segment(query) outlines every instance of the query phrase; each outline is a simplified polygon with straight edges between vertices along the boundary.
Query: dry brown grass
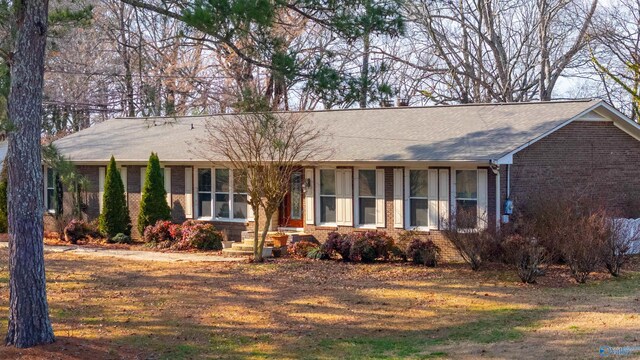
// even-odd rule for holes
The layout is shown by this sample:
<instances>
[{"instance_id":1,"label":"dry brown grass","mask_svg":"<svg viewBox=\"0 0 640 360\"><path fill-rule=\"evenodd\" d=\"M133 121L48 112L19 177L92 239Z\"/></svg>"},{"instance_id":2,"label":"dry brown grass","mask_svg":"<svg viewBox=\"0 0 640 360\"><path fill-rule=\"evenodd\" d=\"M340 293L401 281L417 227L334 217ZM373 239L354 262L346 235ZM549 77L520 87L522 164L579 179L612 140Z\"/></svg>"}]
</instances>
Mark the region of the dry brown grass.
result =
<instances>
[{"instance_id":1,"label":"dry brown grass","mask_svg":"<svg viewBox=\"0 0 640 360\"><path fill-rule=\"evenodd\" d=\"M24 350L0 346L0 358L43 359L98 359L265 358L442 358L471 359L480 357L505 359L570 358L597 358L599 346L640 346L640 267L637 260L620 279L612 279L602 272L586 285L575 285L566 268L554 266L535 286L521 284L514 271L497 265L476 273L461 265L449 265L435 269L399 264L355 265L328 261L282 260L268 264L138 262L61 253L47 253L46 258L51 315L58 341L52 345ZM6 329L7 297L7 253L3 248L0 258L0 337Z\"/></svg>"}]
</instances>

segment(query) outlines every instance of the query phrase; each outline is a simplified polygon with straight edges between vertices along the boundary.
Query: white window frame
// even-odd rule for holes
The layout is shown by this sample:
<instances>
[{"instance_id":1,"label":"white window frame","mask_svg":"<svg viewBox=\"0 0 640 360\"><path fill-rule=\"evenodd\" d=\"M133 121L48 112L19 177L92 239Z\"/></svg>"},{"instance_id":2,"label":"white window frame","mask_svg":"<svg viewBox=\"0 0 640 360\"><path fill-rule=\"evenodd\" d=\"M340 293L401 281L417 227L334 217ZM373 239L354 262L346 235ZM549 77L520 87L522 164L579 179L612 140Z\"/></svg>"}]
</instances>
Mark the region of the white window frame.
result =
<instances>
[{"instance_id":1,"label":"white window frame","mask_svg":"<svg viewBox=\"0 0 640 360\"><path fill-rule=\"evenodd\" d=\"M333 167L324 167L316 169L316 186L315 186L317 190L316 195L316 204L317 222L318 226L337 227L337 209L338 205L337 182L338 181L337 174L337 168ZM332 222L321 222L322 217L321 208L321 199L323 196L328 197L332 197L335 199L335 203L336 221ZM328 170L334 172L334 195L322 195L321 192L322 191L321 184L321 171L326 171Z\"/></svg>"},{"instance_id":2,"label":"white window frame","mask_svg":"<svg viewBox=\"0 0 640 360\"><path fill-rule=\"evenodd\" d=\"M455 219L457 211L457 200L475 200L476 202L478 219L475 228L462 228L459 230L466 230L470 232L478 231L487 227L489 219L488 205L488 174L487 170L476 166L467 166L465 167L458 167L452 168L450 173L451 185L450 218ZM457 198L457 171L475 171L477 181L476 198ZM487 177L484 189L481 189L482 183L481 184L480 174L482 170ZM485 223L481 223L480 218L482 211L486 217L487 217ZM482 200L482 196L486 197L486 199ZM481 203L485 200L486 204Z\"/></svg>"},{"instance_id":3,"label":"white window frame","mask_svg":"<svg viewBox=\"0 0 640 360\"><path fill-rule=\"evenodd\" d=\"M360 215L359 210L360 202L359 185L360 171L373 171L376 185L373 192L377 191L377 177L376 168L355 168L353 176L354 176L354 223L356 228L371 229L375 229L377 226L375 219L373 224L360 224ZM362 198L374 199L374 200L378 199L375 192L372 196L363 196ZM376 208L377 212L377 202L375 202Z\"/></svg>"},{"instance_id":4,"label":"white window frame","mask_svg":"<svg viewBox=\"0 0 640 360\"><path fill-rule=\"evenodd\" d=\"M413 167L409 168L405 168L404 175L405 202L404 200L405 207L404 211L405 215L405 229L409 230L426 231L437 229L437 227L425 226L411 226L411 199L427 200L427 222L429 222L429 201L433 200L427 196L425 197L411 197L410 194L411 189L410 184L410 175L411 171L423 171L427 172L427 192L429 187L429 173L428 175L429 167Z\"/></svg>"},{"instance_id":5,"label":"white window frame","mask_svg":"<svg viewBox=\"0 0 640 360\"><path fill-rule=\"evenodd\" d=\"M199 220L207 221L230 222L242 222L242 223L253 220L249 214L250 210L249 199L248 193L235 193L234 182L234 170L232 169L219 167L218 168L212 167L194 167L194 173L193 180L195 185L193 191L195 217ZM211 171L211 217L202 217L199 212L199 197L200 197L199 170L203 170L205 169ZM229 170L229 192L216 192L215 184L216 180L216 169L222 169ZM228 205L229 207L229 218L216 217L215 208L216 210L216 194L225 194L229 195ZM247 210L244 218L234 218L234 201L233 196L234 194L243 195L247 195Z\"/></svg>"},{"instance_id":6,"label":"white window frame","mask_svg":"<svg viewBox=\"0 0 640 360\"><path fill-rule=\"evenodd\" d=\"M48 192L50 189L53 190L54 198L56 194L55 189L56 184L55 173L52 168L46 167L45 165L44 170L44 179L43 183L44 187L44 199L45 211L48 213L52 214L56 214L57 213L57 209L56 208L50 209L50 205L48 199ZM49 172L52 172L54 177L53 180L53 187L49 187L48 180Z\"/></svg>"},{"instance_id":7,"label":"white window frame","mask_svg":"<svg viewBox=\"0 0 640 360\"><path fill-rule=\"evenodd\" d=\"M353 222L355 228L369 229L386 228L386 215L385 192L385 171L386 170L374 167L353 168L353 211L354 215ZM361 196L364 198L374 199L375 203L374 223L366 224L360 224L360 201L361 197L359 193L359 185L360 171L374 171L375 183L374 194L371 196Z\"/></svg>"}]
</instances>

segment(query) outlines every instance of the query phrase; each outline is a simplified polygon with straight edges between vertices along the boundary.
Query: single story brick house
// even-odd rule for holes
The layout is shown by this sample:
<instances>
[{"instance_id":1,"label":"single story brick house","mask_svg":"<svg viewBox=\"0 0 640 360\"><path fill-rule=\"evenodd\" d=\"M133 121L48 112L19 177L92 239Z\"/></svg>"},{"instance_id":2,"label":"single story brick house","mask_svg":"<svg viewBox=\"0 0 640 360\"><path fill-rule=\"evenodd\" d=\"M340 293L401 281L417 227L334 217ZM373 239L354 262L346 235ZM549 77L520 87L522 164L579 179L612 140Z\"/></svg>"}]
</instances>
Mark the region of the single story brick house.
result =
<instances>
[{"instance_id":1,"label":"single story brick house","mask_svg":"<svg viewBox=\"0 0 640 360\"><path fill-rule=\"evenodd\" d=\"M330 158L317 163L304 164L291 178L289 193L271 227L307 233L324 242L327 233L379 229L395 235L406 229L417 229L440 244L445 258L456 257L453 249L438 233L450 215L462 209L486 216L487 223L479 226L499 226L503 219L505 200L510 198L517 207L532 194L584 190L601 197L630 217L636 217L640 211L640 126L601 100L574 100L532 103L489 104L310 111L304 118L326 131L333 151ZM241 232L253 227L253 218L241 178L220 161L215 164L196 155L206 121L214 121L220 115L200 116L112 119L56 141L60 153L71 159L93 184L84 194L85 216L90 220L99 216L106 165L112 154L120 166L132 220L137 219L143 175L150 152L157 152L164 168L165 186L174 221L197 219L211 222L232 240L240 241ZM48 175L44 188L47 208L52 212L53 176Z\"/></svg>"}]
</instances>

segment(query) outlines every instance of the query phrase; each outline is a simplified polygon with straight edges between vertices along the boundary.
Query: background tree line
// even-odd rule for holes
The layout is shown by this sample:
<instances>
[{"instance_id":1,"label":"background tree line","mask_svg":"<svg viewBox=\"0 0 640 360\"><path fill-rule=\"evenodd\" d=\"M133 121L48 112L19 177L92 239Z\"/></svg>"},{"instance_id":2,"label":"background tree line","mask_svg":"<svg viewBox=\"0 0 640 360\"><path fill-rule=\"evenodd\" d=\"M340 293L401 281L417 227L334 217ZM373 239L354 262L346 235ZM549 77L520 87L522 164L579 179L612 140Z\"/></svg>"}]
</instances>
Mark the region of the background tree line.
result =
<instances>
[{"instance_id":1,"label":"background tree line","mask_svg":"<svg viewBox=\"0 0 640 360\"><path fill-rule=\"evenodd\" d=\"M338 9L335 1L295 1L261 12L261 1L249 2L256 8L234 18L232 2L206 2L115 0L52 1L47 49L43 130L47 135L60 136L114 116L149 116L233 112L247 91L267 97L275 109L305 109L379 106L400 99L413 105L448 103L510 102L596 96L605 98L635 119L638 114L637 98L639 78L640 0L615 0L602 5L596 0L565 1L561 0L508 0L456 1L360 0ZM8 91L7 60L11 50L11 0L0 0L0 117L6 117L6 98ZM268 31L252 32L260 22L273 22Z\"/></svg>"}]
</instances>

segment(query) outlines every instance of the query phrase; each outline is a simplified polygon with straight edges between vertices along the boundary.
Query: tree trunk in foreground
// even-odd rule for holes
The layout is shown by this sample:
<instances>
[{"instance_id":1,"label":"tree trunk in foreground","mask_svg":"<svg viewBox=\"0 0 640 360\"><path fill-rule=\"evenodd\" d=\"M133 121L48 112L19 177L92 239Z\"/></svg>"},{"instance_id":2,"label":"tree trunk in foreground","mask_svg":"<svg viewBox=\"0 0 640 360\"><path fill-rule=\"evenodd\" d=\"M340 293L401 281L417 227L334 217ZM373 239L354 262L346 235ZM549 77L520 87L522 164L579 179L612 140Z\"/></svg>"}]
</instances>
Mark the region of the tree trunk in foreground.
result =
<instances>
[{"instance_id":1,"label":"tree trunk in foreground","mask_svg":"<svg viewBox=\"0 0 640 360\"><path fill-rule=\"evenodd\" d=\"M8 105L9 120L12 126L8 135L8 190L9 256L10 286L7 344L22 348L54 342L54 336L48 313L43 248L43 180L40 143L43 90L43 78L48 9L48 0L23 0L16 3L17 32L14 52L11 62L11 84Z\"/></svg>"}]
</instances>

